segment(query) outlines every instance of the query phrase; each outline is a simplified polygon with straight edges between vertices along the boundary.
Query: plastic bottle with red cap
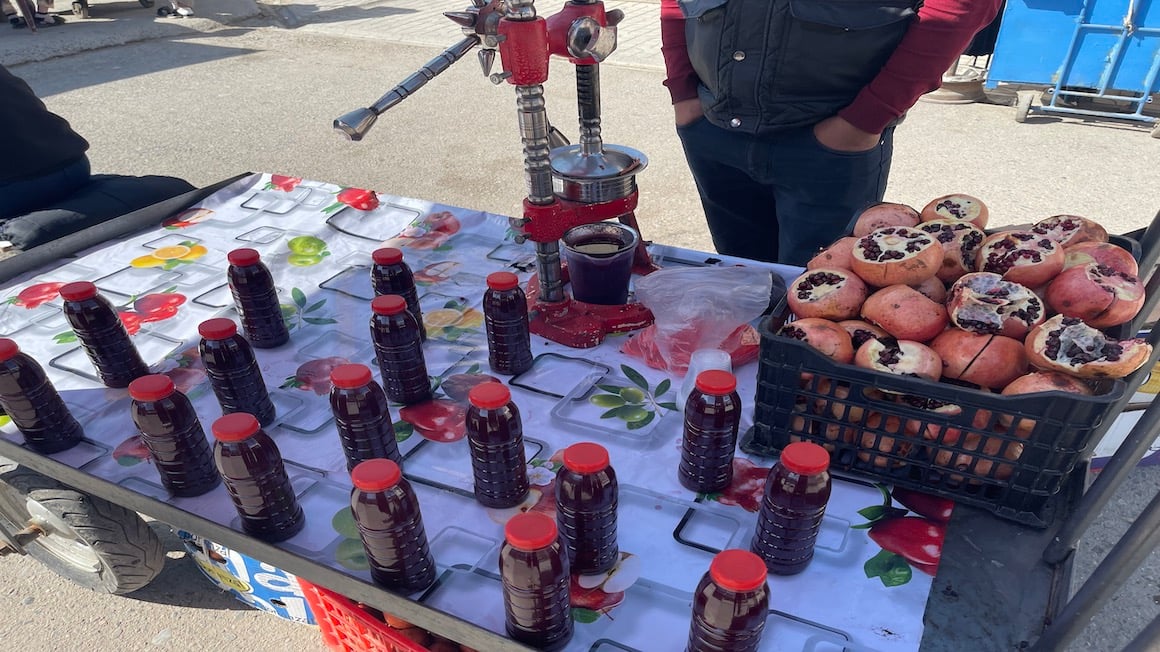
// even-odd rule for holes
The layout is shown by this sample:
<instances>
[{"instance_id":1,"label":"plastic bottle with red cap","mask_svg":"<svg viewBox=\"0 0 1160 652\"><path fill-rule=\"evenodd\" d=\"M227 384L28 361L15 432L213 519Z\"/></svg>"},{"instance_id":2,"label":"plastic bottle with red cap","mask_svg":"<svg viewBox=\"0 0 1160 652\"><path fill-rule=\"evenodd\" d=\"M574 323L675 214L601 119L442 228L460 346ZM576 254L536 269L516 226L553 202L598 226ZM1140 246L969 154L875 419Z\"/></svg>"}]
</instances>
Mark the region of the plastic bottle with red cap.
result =
<instances>
[{"instance_id":1,"label":"plastic bottle with red cap","mask_svg":"<svg viewBox=\"0 0 1160 652\"><path fill-rule=\"evenodd\" d=\"M565 448L562 457L563 465L556 475L556 514L560 535L567 549L573 572L582 575L592 575L608 572L619 560L617 532L618 483L606 449L598 444L590 442L580 442Z\"/></svg>"},{"instance_id":2,"label":"plastic bottle with red cap","mask_svg":"<svg viewBox=\"0 0 1160 652\"><path fill-rule=\"evenodd\" d=\"M220 417L212 425L215 463L239 516L241 528L246 533L269 542L279 542L291 538L303 529L306 519L287 474L282 456L275 442L264 432L255 416L245 412L237 412Z\"/></svg>"},{"instance_id":3,"label":"plastic bottle with red cap","mask_svg":"<svg viewBox=\"0 0 1160 652\"><path fill-rule=\"evenodd\" d=\"M822 446L807 442L794 442L784 447L779 461L770 471L767 478L758 522L750 546L751 551L763 559L770 573L778 575L792 575L802 572L812 560L816 541L831 492L831 478L828 471L830 460L829 454Z\"/></svg>"},{"instance_id":4,"label":"plastic bottle with red cap","mask_svg":"<svg viewBox=\"0 0 1160 652\"><path fill-rule=\"evenodd\" d=\"M530 490L528 479L520 413L512 401L509 388L500 382L484 382L472 387L468 392L469 406L465 416L466 434L469 446L474 480L474 491L477 501L487 508L508 508L521 504Z\"/></svg>"},{"instance_id":5,"label":"plastic bottle with red cap","mask_svg":"<svg viewBox=\"0 0 1160 652\"><path fill-rule=\"evenodd\" d=\"M427 336L412 270L404 260L403 253L400 249L392 247L384 247L372 251L372 266L370 272L372 286L375 296L394 294L404 297L409 312L414 316L419 327L421 340L426 342Z\"/></svg>"},{"instance_id":6,"label":"plastic bottle with red cap","mask_svg":"<svg viewBox=\"0 0 1160 652\"><path fill-rule=\"evenodd\" d=\"M500 549L499 564L504 601L506 628L508 636L515 640L540 650L552 651L564 648L572 637L574 627L570 599L570 562L565 548L558 534L556 522L549 516L535 511L514 515L505 525L505 540Z\"/></svg>"},{"instance_id":7,"label":"plastic bottle with red cap","mask_svg":"<svg viewBox=\"0 0 1160 652\"><path fill-rule=\"evenodd\" d=\"M108 300L99 293L97 287L91 282L82 281L65 284L59 291L63 300L63 312L79 342L91 361L101 382L109 387L123 388L136 378L149 374L149 370L132 341L116 311Z\"/></svg>"},{"instance_id":8,"label":"plastic bottle with red cap","mask_svg":"<svg viewBox=\"0 0 1160 652\"><path fill-rule=\"evenodd\" d=\"M345 364L334 368L330 375L332 386L329 396L330 407L335 418L338 434L347 463L348 470L352 470L362 461L384 458L402 466L402 456L399 450L385 392L373 378L370 368L361 364Z\"/></svg>"},{"instance_id":9,"label":"plastic bottle with red cap","mask_svg":"<svg viewBox=\"0 0 1160 652\"><path fill-rule=\"evenodd\" d=\"M492 371L507 375L515 375L530 369L533 363L526 296L520 287L518 277L512 272L496 272L486 276L487 287L483 300L484 321L489 353L489 364Z\"/></svg>"},{"instance_id":10,"label":"plastic bottle with red cap","mask_svg":"<svg viewBox=\"0 0 1160 652\"><path fill-rule=\"evenodd\" d=\"M164 487L173 495L179 497L190 497L204 494L218 486L221 480L214 463L212 450L199 420L188 398L176 389L172 380L164 374L151 374L134 380L128 387L131 400L131 416L140 433L142 441L147 447Z\"/></svg>"},{"instance_id":11,"label":"plastic bottle with red cap","mask_svg":"<svg viewBox=\"0 0 1160 652\"><path fill-rule=\"evenodd\" d=\"M271 399L251 345L238 333L236 324L228 318L213 318L202 322L198 328L201 339L199 343L199 354L223 413L247 412L254 415L264 427L270 425L276 417L276 408Z\"/></svg>"},{"instance_id":12,"label":"plastic bottle with red cap","mask_svg":"<svg viewBox=\"0 0 1160 652\"><path fill-rule=\"evenodd\" d=\"M690 631L686 652L756 652L769 614L769 592L765 565L759 557L748 551L737 549L727 549L717 554L695 590Z\"/></svg>"},{"instance_id":13,"label":"plastic bottle with red cap","mask_svg":"<svg viewBox=\"0 0 1160 652\"><path fill-rule=\"evenodd\" d=\"M392 401L406 405L411 405L431 399L433 395L416 318L407 310L405 299L399 295L391 294L376 297L371 303L372 315L370 322L370 332L386 395Z\"/></svg>"},{"instance_id":14,"label":"plastic bottle with red cap","mask_svg":"<svg viewBox=\"0 0 1160 652\"><path fill-rule=\"evenodd\" d=\"M227 257L230 264L227 271L228 282L245 336L253 347L260 348L274 348L289 341L289 331L285 323L272 274L261 260L259 252L250 248L239 248L229 252Z\"/></svg>"},{"instance_id":15,"label":"plastic bottle with red cap","mask_svg":"<svg viewBox=\"0 0 1160 652\"><path fill-rule=\"evenodd\" d=\"M39 363L34 359L21 351L15 341L0 337L0 406L21 433L27 446L40 454L53 454L68 449L80 442L84 436L83 429L73 416Z\"/></svg>"},{"instance_id":16,"label":"plastic bottle with red cap","mask_svg":"<svg viewBox=\"0 0 1160 652\"><path fill-rule=\"evenodd\" d=\"M430 550L418 500L410 484L403 476L399 465L389 459L371 459L358 464L350 474L354 487L351 493L351 507L368 560L372 579L388 589L408 593L424 590L433 584L436 578L436 566Z\"/></svg>"},{"instance_id":17,"label":"plastic bottle with red cap","mask_svg":"<svg viewBox=\"0 0 1160 652\"><path fill-rule=\"evenodd\" d=\"M725 489L732 480L732 463L735 451L741 413L740 397L736 391L736 378L731 372L720 370L708 370L697 374L694 388L687 399L685 408L681 459L678 471L678 478L683 487L698 493L711 493Z\"/></svg>"}]
</instances>

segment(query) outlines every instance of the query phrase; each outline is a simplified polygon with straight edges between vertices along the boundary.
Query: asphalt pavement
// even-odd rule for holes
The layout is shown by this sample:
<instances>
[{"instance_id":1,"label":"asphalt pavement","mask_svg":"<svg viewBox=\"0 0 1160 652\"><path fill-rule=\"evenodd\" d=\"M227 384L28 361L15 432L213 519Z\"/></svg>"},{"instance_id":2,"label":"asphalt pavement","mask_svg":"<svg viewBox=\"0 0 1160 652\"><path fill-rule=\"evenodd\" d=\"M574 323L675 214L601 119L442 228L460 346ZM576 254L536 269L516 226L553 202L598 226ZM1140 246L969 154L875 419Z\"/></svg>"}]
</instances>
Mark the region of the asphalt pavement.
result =
<instances>
[{"instance_id":1,"label":"asphalt pavement","mask_svg":"<svg viewBox=\"0 0 1160 652\"><path fill-rule=\"evenodd\" d=\"M203 186L245 171L276 172L509 214L517 211L525 191L512 89L487 82L471 54L383 117L363 143L347 143L330 130L333 117L369 103L462 36L456 26L439 15L468 3L409 0L256 4L250 0L196 0L194 18L162 19L136 2L92 2L90 20L75 19L37 34L17 29L0 31L0 61L27 80L52 108L90 140L94 171L129 174L170 174ZM1021 223L1060 213L1086 214L1118 233L1145 226L1156 211L1160 146L1144 126L1093 119L1034 116L1017 125L1011 89L998 89L987 102L957 105L920 102L897 132L894 163L887 199L917 206L948 192L969 192L989 203L995 225ZM31 649L205 650L239 645L257 651L322 649L315 630L253 611L216 591L196 570L174 538L167 536L171 559L164 574L150 587L127 597L102 596L74 587L27 559L0 557L0 641ZM624 10L620 48L602 68L603 139L646 152L651 162L638 179L641 189L639 217L646 239L711 251L698 200L671 124L660 56L656 0L624 0L607 4ZM1084 633L1072 650L1118 650L1160 611L1160 559L1153 554ZM1085 579L1160 486L1160 471L1139 468L1082 542L1076 561L1076 582ZM575 90L569 65L554 61L546 90L550 118L563 132L575 134ZM536 7L547 14L562 2L541 0Z\"/></svg>"}]
</instances>

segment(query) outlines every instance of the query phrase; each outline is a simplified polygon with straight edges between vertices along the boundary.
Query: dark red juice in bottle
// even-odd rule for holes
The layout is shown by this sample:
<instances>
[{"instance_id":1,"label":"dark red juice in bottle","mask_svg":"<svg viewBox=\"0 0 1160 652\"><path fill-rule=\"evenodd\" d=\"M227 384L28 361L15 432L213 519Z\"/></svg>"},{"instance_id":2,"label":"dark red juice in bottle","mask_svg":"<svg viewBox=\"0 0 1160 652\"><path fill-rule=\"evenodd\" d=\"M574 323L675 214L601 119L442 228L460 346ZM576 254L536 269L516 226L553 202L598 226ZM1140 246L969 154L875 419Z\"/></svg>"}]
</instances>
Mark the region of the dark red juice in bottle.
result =
<instances>
[{"instance_id":1,"label":"dark red juice in bottle","mask_svg":"<svg viewBox=\"0 0 1160 652\"><path fill-rule=\"evenodd\" d=\"M759 557L745 550L729 549L718 553L711 562L709 570L700 581L694 595L691 626L686 652L756 652L769 614L769 596L765 565Z\"/></svg>"},{"instance_id":2,"label":"dark red juice in bottle","mask_svg":"<svg viewBox=\"0 0 1160 652\"><path fill-rule=\"evenodd\" d=\"M475 497L484 507L507 508L519 505L529 493L521 419L507 386L497 382L483 382L470 389L468 396L470 405L466 414L466 430L472 462Z\"/></svg>"},{"instance_id":3,"label":"dark red juice in bottle","mask_svg":"<svg viewBox=\"0 0 1160 652\"><path fill-rule=\"evenodd\" d=\"M763 559L769 572L778 575L792 575L802 572L813 558L814 548L831 491L831 479L828 470L830 460L828 452L821 446L806 442L789 443L783 450L779 462L771 469L766 481L759 521L750 545L750 550Z\"/></svg>"},{"instance_id":4,"label":"dark red juice in bottle","mask_svg":"<svg viewBox=\"0 0 1160 652\"><path fill-rule=\"evenodd\" d=\"M83 439L83 429L72 415L40 365L35 359L21 352L17 344L11 339L0 338L0 406L21 433L27 446L40 454L53 454L70 448Z\"/></svg>"},{"instance_id":5,"label":"dark red juice in bottle","mask_svg":"<svg viewBox=\"0 0 1160 652\"><path fill-rule=\"evenodd\" d=\"M572 572L583 575L599 574L610 570L619 560L617 529L618 486L615 472L611 466L607 450L598 444L585 441L567 447L563 453L563 465L556 475L556 513L560 536L568 551Z\"/></svg>"},{"instance_id":6,"label":"dark red juice in bottle","mask_svg":"<svg viewBox=\"0 0 1160 652\"><path fill-rule=\"evenodd\" d=\"M242 528L246 533L269 542L279 542L291 538L302 530L305 524L305 515L297 500L277 444L262 430L255 416L244 412L238 412L221 417L212 424L215 463L240 518Z\"/></svg>"},{"instance_id":7,"label":"dark red juice in bottle","mask_svg":"<svg viewBox=\"0 0 1160 652\"><path fill-rule=\"evenodd\" d=\"M487 276L487 286L483 301L484 321L488 344L490 368L498 374L515 375L530 369L533 363L526 297L519 285L518 277L510 272L495 272Z\"/></svg>"},{"instance_id":8,"label":"dark red juice in bottle","mask_svg":"<svg viewBox=\"0 0 1160 652\"><path fill-rule=\"evenodd\" d=\"M410 484L402 475L400 468L395 462L385 459L373 459L359 463L350 474L354 485L351 495L351 507L370 566L373 581L393 590L410 593L429 588L436 578L436 569L425 532L419 503Z\"/></svg>"},{"instance_id":9,"label":"dark red juice in bottle","mask_svg":"<svg viewBox=\"0 0 1160 652\"><path fill-rule=\"evenodd\" d=\"M423 321L422 312L412 270L403 259L403 251L392 247L383 247L372 252L373 263L370 274L373 289L375 296L394 294L404 297L408 310L415 318L418 324L421 340L426 341L427 334Z\"/></svg>"},{"instance_id":10,"label":"dark red juice in bottle","mask_svg":"<svg viewBox=\"0 0 1160 652\"><path fill-rule=\"evenodd\" d=\"M685 406L682 452L678 473L679 482L689 490L700 493L712 493L726 488L732 480L732 466L741 414L740 398L736 390L736 379L731 373L721 370L707 370L697 375L694 389L690 394Z\"/></svg>"},{"instance_id":11,"label":"dark red juice in bottle","mask_svg":"<svg viewBox=\"0 0 1160 652\"><path fill-rule=\"evenodd\" d=\"M422 348L422 344L416 319L406 308L406 300L400 295L381 295L372 300L371 335L386 395L392 401L406 405L410 405L431 399L433 395Z\"/></svg>"},{"instance_id":12,"label":"dark red juice in bottle","mask_svg":"<svg viewBox=\"0 0 1160 652\"><path fill-rule=\"evenodd\" d=\"M101 296L93 282L80 281L63 285L59 291L64 300L63 312L78 339L93 365L101 382L109 387L120 388L126 387L134 379L148 374L149 370L133 343L117 313L108 300Z\"/></svg>"},{"instance_id":13,"label":"dark red juice in bottle","mask_svg":"<svg viewBox=\"0 0 1160 652\"><path fill-rule=\"evenodd\" d=\"M527 512L513 516L505 526L505 541L501 546L499 562L505 609L506 631L512 639L541 650L555 651L565 647L573 635L573 620L570 602L570 565L566 550L559 538L555 521L545 514L534 512Z\"/></svg>"},{"instance_id":14,"label":"dark red juice in bottle","mask_svg":"<svg viewBox=\"0 0 1160 652\"><path fill-rule=\"evenodd\" d=\"M276 415L276 409L270 397L252 348L248 342L237 333L237 326L232 320L224 318L213 318L199 324L199 333L202 338L199 344L199 353L212 387L224 414L246 412L254 415L263 426L271 425Z\"/></svg>"},{"instance_id":15,"label":"dark red juice in bottle","mask_svg":"<svg viewBox=\"0 0 1160 652\"><path fill-rule=\"evenodd\" d=\"M227 271L228 282L245 334L251 345L257 348L273 348L286 343L289 338L289 332L284 320L272 275L260 258L259 252L250 248L239 248L228 253L229 267Z\"/></svg>"},{"instance_id":16,"label":"dark red juice in bottle","mask_svg":"<svg viewBox=\"0 0 1160 652\"><path fill-rule=\"evenodd\" d=\"M164 374L154 374L135 379L128 387L132 399L131 415L152 458L165 488L174 496L188 497L201 495L217 487L221 480L214 463L212 450L196 414L188 398L176 389L172 380Z\"/></svg>"},{"instance_id":17,"label":"dark red juice in bottle","mask_svg":"<svg viewBox=\"0 0 1160 652\"><path fill-rule=\"evenodd\" d=\"M386 458L401 466L402 460L388 407L388 400L381 386L373 380L371 370L363 364L345 364L333 369L330 376L332 387L329 397L330 404L349 471L365 460Z\"/></svg>"}]
</instances>

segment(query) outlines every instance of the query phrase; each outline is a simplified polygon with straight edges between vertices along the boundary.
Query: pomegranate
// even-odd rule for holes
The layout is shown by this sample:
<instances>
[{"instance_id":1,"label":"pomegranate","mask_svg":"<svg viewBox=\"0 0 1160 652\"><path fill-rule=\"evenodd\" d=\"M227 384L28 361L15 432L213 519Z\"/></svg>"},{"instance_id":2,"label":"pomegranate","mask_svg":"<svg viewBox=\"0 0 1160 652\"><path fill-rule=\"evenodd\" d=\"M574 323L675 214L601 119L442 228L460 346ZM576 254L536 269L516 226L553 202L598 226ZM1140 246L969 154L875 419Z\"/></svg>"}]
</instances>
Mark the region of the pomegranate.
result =
<instances>
[{"instance_id":1,"label":"pomegranate","mask_svg":"<svg viewBox=\"0 0 1160 652\"><path fill-rule=\"evenodd\" d=\"M833 387L832 399L827 401L819 400L813 406L814 412L820 415L825 415L828 402L828 411L831 416L852 423L861 423L866 411L864 404L868 402L888 400L885 392L872 387L868 387L861 390L858 402L850 402L850 387L844 383L839 383Z\"/></svg>"},{"instance_id":2,"label":"pomegranate","mask_svg":"<svg viewBox=\"0 0 1160 652\"><path fill-rule=\"evenodd\" d=\"M935 464L952 468L963 473L970 473L969 484L975 485L982 484L978 478L992 478L998 480L1007 480L1014 474L1014 465L987 458L944 448L935 455ZM1023 447L1021 443L1006 440L995 437L986 437L972 433L967 433L960 446L969 451L981 451L983 455L1017 461L1022 455ZM960 484L965 479L963 475L951 474L950 481Z\"/></svg>"},{"instance_id":3,"label":"pomegranate","mask_svg":"<svg viewBox=\"0 0 1160 652\"><path fill-rule=\"evenodd\" d=\"M1083 381L1073 376L1055 371L1036 371L1019 377L1007 385L1002 391L1002 395L1007 396L1034 393L1048 391L1059 391L1087 396L1093 395L1091 388ZM1033 432L1037 422L1033 419L1021 418L1014 429L1012 425L1016 417L1008 414L1001 414L998 422L1010 432L1021 439L1028 439Z\"/></svg>"},{"instance_id":4,"label":"pomegranate","mask_svg":"<svg viewBox=\"0 0 1160 652\"><path fill-rule=\"evenodd\" d=\"M986 239L977 252L976 270L1000 274L1004 280L1019 283L1031 289L1046 284L1063 268L1064 254L1062 247L1046 236L1023 230L996 233Z\"/></svg>"},{"instance_id":5,"label":"pomegranate","mask_svg":"<svg viewBox=\"0 0 1160 652\"><path fill-rule=\"evenodd\" d=\"M897 340L893 338L870 339L856 351L854 362L857 366L891 374L916 377L936 381L940 378L942 371L942 360L935 351L922 343L906 340Z\"/></svg>"},{"instance_id":6,"label":"pomegranate","mask_svg":"<svg viewBox=\"0 0 1160 652\"><path fill-rule=\"evenodd\" d=\"M819 268L807 271L798 277L791 283L787 292L787 301L793 313L799 317L817 317L834 320L848 319L858 315L861 307L867 296L868 290L864 282L852 272L846 269L830 268Z\"/></svg>"},{"instance_id":7,"label":"pomegranate","mask_svg":"<svg viewBox=\"0 0 1160 652\"><path fill-rule=\"evenodd\" d=\"M936 277L945 283L950 283L965 274L975 270L976 252L986 236L982 230L970 223L943 219L937 219L920 224L917 228L935 238L943 248L943 259Z\"/></svg>"},{"instance_id":8,"label":"pomegranate","mask_svg":"<svg viewBox=\"0 0 1160 652\"><path fill-rule=\"evenodd\" d=\"M909 286L903 285L892 285L876 292L868 297L862 307L861 315L866 320L880 327L896 338L921 342L928 341L940 333L947 326L948 318L946 308L941 304L933 301Z\"/></svg>"},{"instance_id":9,"label":"pomegranate","mask_svg":"<svg viewBox=\"0 0 1160 652\"><path fill-rule=\"evenodd\" d=\"M1016 339L1022 340L1033 327L1045 320L1046 316L1042 300L1032 291L1020 284L1002 280L1000 275L988 272L977 272L963 276L951 286L947 305L950 321L960 329L976 333L999 334Z\"/></svg>"},{"instance_id":10,"label":"pomegranate","mask_svg":"<svg viewBox=\"0 0 1160 652\"><path fill-rule=\"evenodd\" d=\"M921 283L911 286L926 297L937 303L945 303L947 298L947 289L944 283L936 277L932 277Z\"/></svg>"},{"instance_id":11,"label":"pomegranate","mask_svg":"<svg viewBox=\"0 0 1160 652\"><path fill-rule=\"evenodd\" d=\"M980 200L969 195L961 194L950 194L931 200L922 210L920 216L923 222L941 219L969 223L980 229L985 228L989 218L989 213L985 204Z\"/></svg>"},{"instance_id":12,"label":"pomegranate","mask_svg":"<svg viewBox=\"0 0 1160 652\"><path fill-rule=\"evenodd\" d=\"M1106 328L1128 322L1138 314L1145 301L1145 288L1138 278L1097 263L1088 264L1069 268L1060 273L1047 287L1046 294L1047 303L1055 311L1067 316L1080 318L1090 326L1097 328Z\"/></svg>"},{"instance_id":13,"label":"pomegranate","mask_svg":"<svg viewBox=\"0 0 1160 652\"><path fill-rule=\"evenodd\" d=\"M854 352L850 336L846 330L829 320L818 318L803 318L786 324L779 330L779 335L802 341L826 356L840 363L849 363L853 360Z\"/></svg>"},{"instance_id":14,"label":"pomegranate","mask_svg":"<svg viewBox=\"0 0 1160 652\"><path fill-rule=\"evenodd\" d=\"M840 239L827 247L814 256L806 265L807 270L819 268L828 268L851 269L850 259L854 245L858 239L852 236L848 236Z\"/></svg>"},{"instance_id":15,"label":"pomegranate","mask_svg":"<svg viewBox=\"0 0 1160 652\"><path fill-rule=\"evenodd\" d=\"M901 419L893 415L883 417L881 413L872 412L866 416L866 422L859 441L861 450L857 454L858 459L865 463L869 463L878 468L899 468L907 463L902 458L908 457L914 449L914 443L906 438L902 426Z\"/></svg>"},{"instance_id":16,"label":"pomegranate","mask_svg":"<svg viewBox=\"0 0 1160 652\"><path fill-rule=\"evenodd\" d=\"M888 333L879 327L862 320L853 319L839 322L839 326L843 327L850 334L855 351L870 339L884 337L888 336Z\"/></svg>"},{"instance_id":17,"label":"pomegranate","mask_svg":"<svg viewBox=\"0 0 1160 652\"><path fill-rule=\"evenodd\" d=\"M1028 371L1028 359L1022 343L1015 339L999 335L973 333L952 327L938 335L930 344L943 360L943 378L958 380L988 388L1001 388Z\"/></svg>"},{"instance_id":18,"label":"pomegranate","mask_svg":"<svg viewBox=\"0 0 1160 652\"><path fill-rule=\"evenodd\" d=\"M937 274L942 262L942 247L933 237L915 228L899 227L886 227L872 232L858 240L854 247L851 259L852 270L868 283L880 287L897 284L915 285Z\"/></svg>"},{"instance_id":19,"label":"pomegranate","mask_svg":"<svg viewBox=\"0 0 1160 652\"><path fill-rule=\"evenodd\" d=\"M1108 234L1104 227L1093 221L1082 217L1070 215L1056 215L1042 220L1033 225L1031 229L1035 233L1047 236L1062 246L1066 247L1086 242L1108 242Z\"/></svg>"},{"instance_id":20,"label":"pomegranate","mask_svg":"<svg viewBox=\"0 0 1160 652\"><path fill-rule=\"evenodd\" d=\"M913 227L919 224L920 218L918 211L908 205L888 202L883 202L866 207L856 218L852 231L853 237L862 237L880 228L901 226L908 227Z\"/></svg>"},{"instance_id":21,"label":"pomegranate","mask_svg":"<svg viewBox=\"0 0 1160 652\"><path fill-rule=\"evenodd\" d=\"M1139 276L1138 263L1128 251L1112 243L1092 242L1086 242L1067 247L1065 253L1064 269L1093 262L1102 264L1132 276Z\"/></svg>"},{"instance_id":22,"label":"pomegranate","mask_svg":"<svg viewBox=\"0 0 1160 652\"><path fill-rule=\"evenodd\" d=\"M1151 356L1152 346L1142 339L1114 340L1077 318L1058 314L1031 330L1024 343L1029 361L1038 369L1058 371L1082 378L1118 378L1126 376L1145 364Z\"/></svg>"}]
</instances>

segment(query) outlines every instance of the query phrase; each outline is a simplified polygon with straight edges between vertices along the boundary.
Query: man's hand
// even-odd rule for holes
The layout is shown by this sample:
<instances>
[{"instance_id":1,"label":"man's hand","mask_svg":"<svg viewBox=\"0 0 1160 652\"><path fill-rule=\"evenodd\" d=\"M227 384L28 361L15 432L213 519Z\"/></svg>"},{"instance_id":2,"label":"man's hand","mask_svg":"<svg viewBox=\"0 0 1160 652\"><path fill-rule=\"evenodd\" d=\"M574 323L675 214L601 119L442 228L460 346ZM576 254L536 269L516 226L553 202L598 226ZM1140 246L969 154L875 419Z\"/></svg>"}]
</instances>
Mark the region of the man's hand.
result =
<instances>
[{"instance_id":1,"label":"man's hand","mask_svg":"<svg viewBox=\"0 0 1160 652\"><path fill-rule=\"evenodd\" d=\"M679 127L690 124L701 118L703 114L700 100L696 98L677 102L673 104L676 124Z\"/></svg>"},{"instance_id":2,"label":"man's hand","mask_svg":"<svg viewBox=\"0 0 1160 652\"><path fill-rule=\"evenodd\" d=\"M881 134L868 133L857 128L844 119L838 116L832 116L821 121L813 127L813 133L818 142L825 147L834 150L844 152L863 152L872 149L878 145L881 139Z\"/></svg>"}]
</instances>

